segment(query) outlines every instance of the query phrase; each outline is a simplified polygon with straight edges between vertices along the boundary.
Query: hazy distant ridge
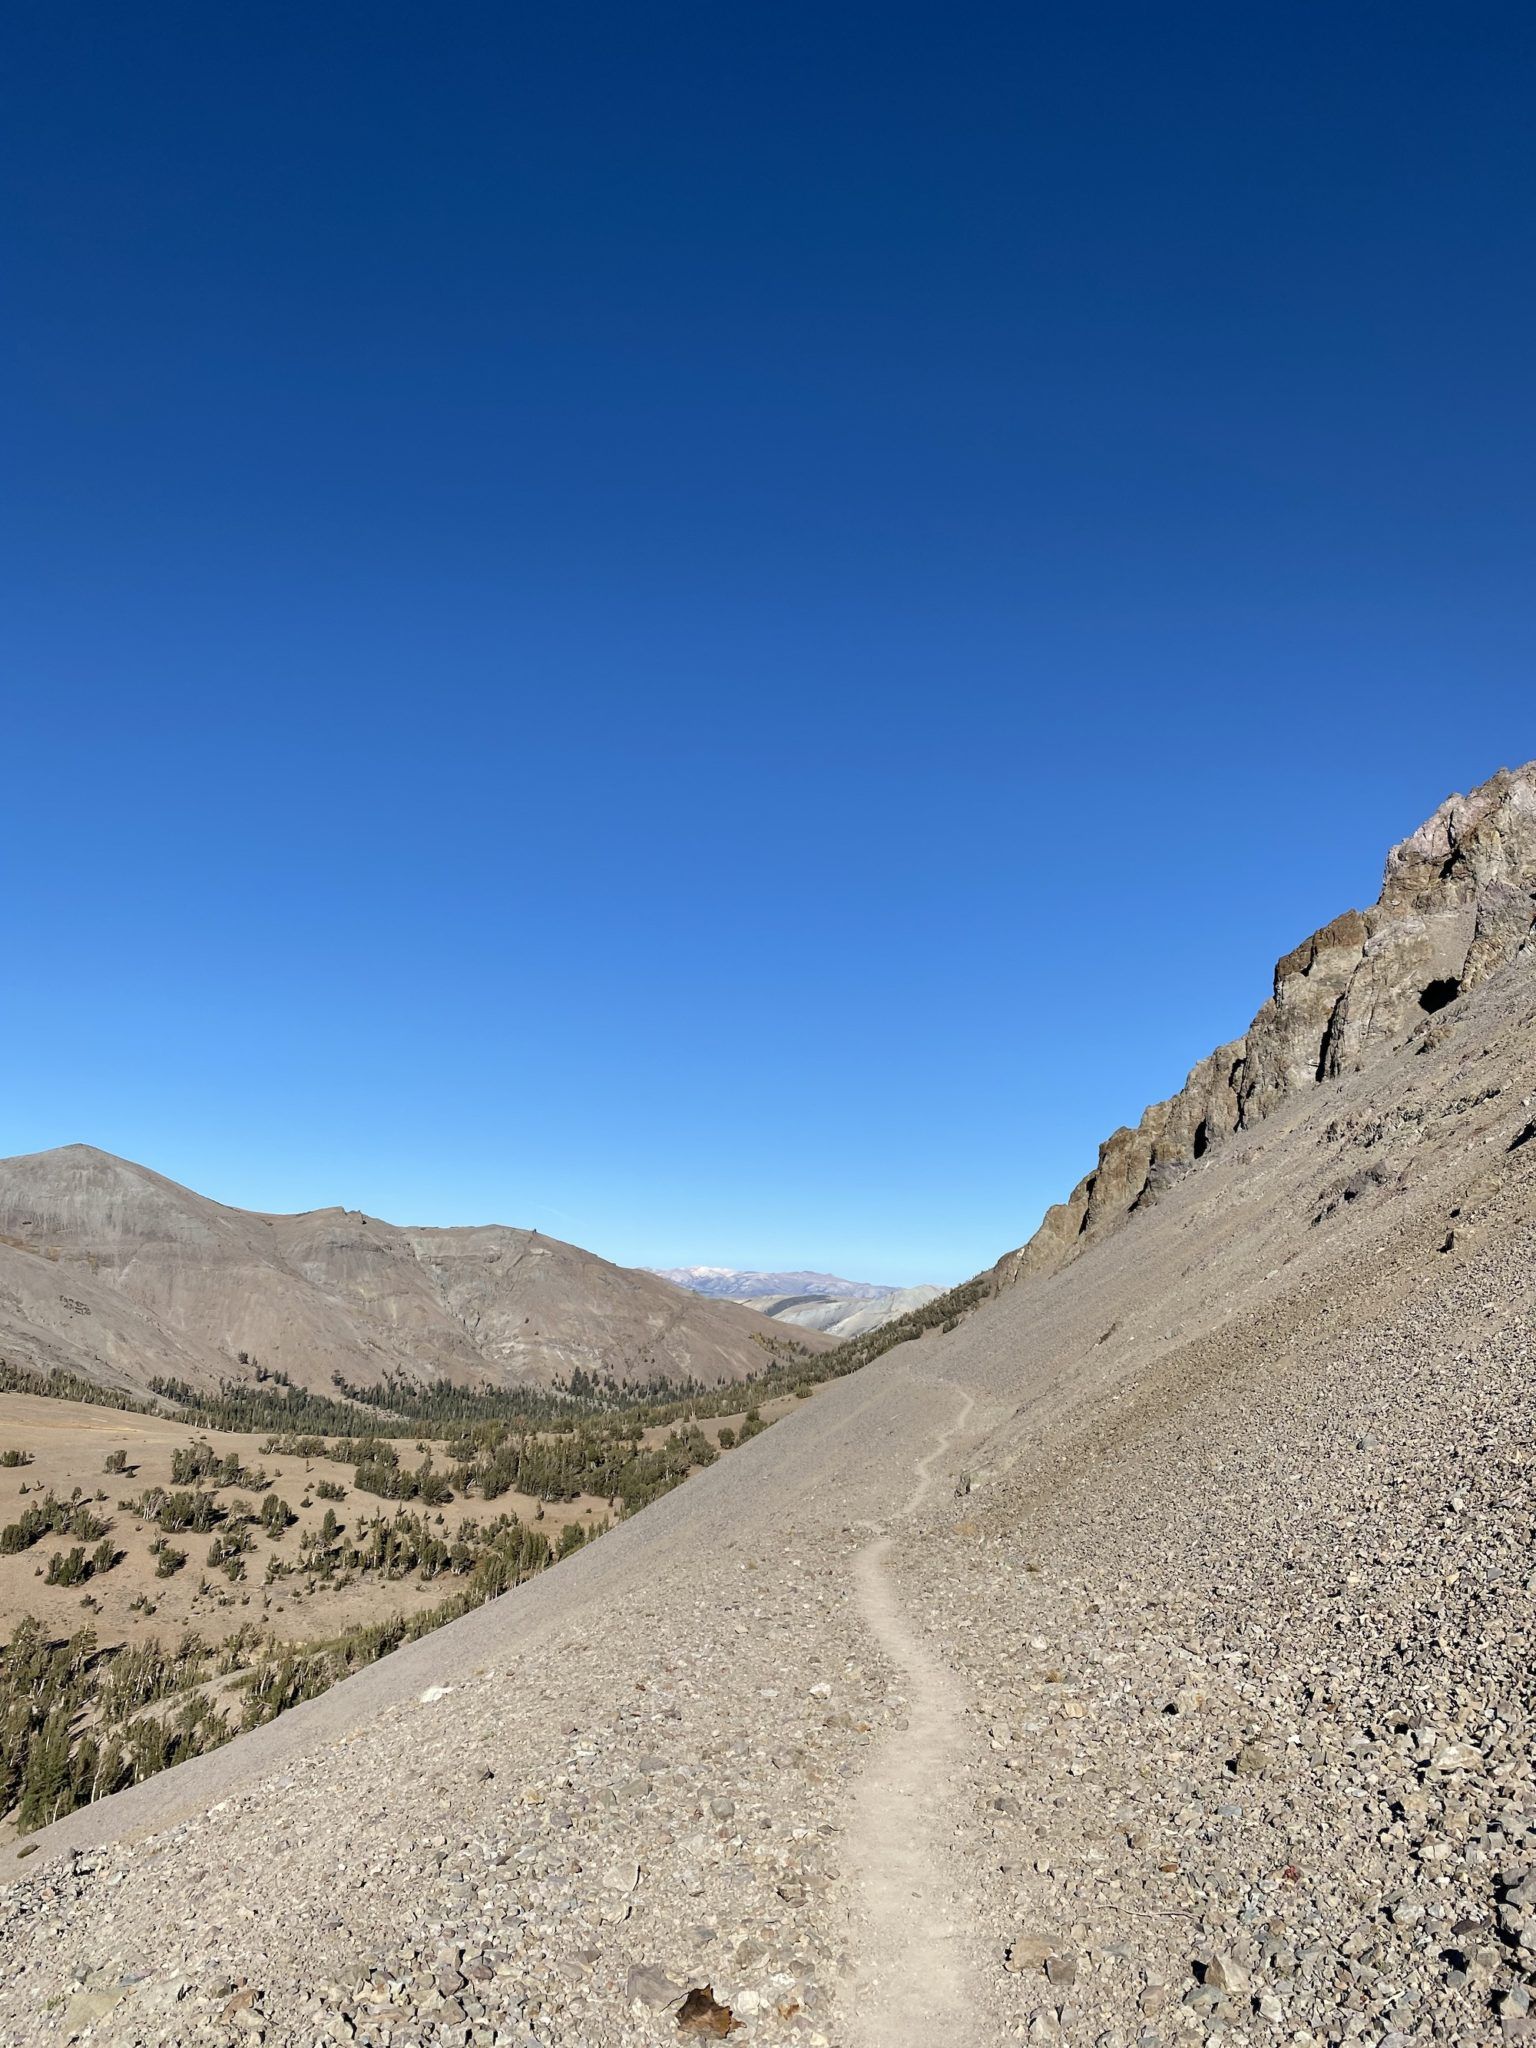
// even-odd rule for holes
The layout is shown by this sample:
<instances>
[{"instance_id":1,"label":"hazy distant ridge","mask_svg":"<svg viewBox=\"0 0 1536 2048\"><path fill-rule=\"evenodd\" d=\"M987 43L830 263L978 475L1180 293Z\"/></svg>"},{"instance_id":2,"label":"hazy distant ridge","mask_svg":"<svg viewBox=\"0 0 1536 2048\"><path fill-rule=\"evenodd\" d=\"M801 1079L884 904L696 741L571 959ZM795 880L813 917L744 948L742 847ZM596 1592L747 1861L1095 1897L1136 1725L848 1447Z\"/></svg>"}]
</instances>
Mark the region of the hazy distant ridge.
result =
<instances>
[{"instance_id":1,"label":"hazy distant ridge","mask_svg":"<svg viewBox=\"0 0 1536 2048\"><path fill-rule=\"evenodd\" d=\"M936 1298L942 1290L930 1284L894 1289L814 1271L765 1272L701 1265L651 1271L693 1293L748 1304L779 1322L822 1333L840 1340L864 1333Z\"/></svg>"},{"instance_id":2,"label":"hazy distant ridge","mask_svg":"<svg viewBox=\"0 0 1536 2048\"><path fill-rule=\"evenodd\" d=\"M847 1280L827 1273L811 1271L764 1272L703 1265L649 1270L692 1292L716 1298L747 1300L768 1296L815 1295L844 1300L880 1298L894 1290L887 1287Z\"/></svg>"}]
</instances>

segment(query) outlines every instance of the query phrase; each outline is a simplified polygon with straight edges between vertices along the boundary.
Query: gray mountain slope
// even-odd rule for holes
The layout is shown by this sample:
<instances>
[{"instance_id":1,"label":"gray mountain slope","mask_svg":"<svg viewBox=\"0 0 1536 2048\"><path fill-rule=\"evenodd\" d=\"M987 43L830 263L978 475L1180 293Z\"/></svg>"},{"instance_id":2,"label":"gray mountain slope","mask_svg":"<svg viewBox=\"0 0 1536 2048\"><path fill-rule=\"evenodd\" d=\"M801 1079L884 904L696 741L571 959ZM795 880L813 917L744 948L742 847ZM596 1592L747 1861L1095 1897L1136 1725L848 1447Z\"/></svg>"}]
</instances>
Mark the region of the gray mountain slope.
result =
<instances>
[{"instance_id":1,"label":"gray mountain slope","mask_svg":"<svg viewBox=\"0 0 1536 2048\"><path fill-rule=\"evenodd\" d=\"M638 1383L658 1375L713 1384L761 1372L784 1335L752 1309L690 1297L644 1271L621 1268L557 1239L503 1225L456 1229L402 1228L350 1210L326 1209L293 1216L263 1215L220 1205L140 1166L81 1144L0 1161L0 1355L41 1370L56 1365L104 1383L140 1389L155 1375L172 1374L202 1387L245 1375L238 1353L313 1389L329 1390L337 1372L351 1385L372 1385L388 1377L546 1384L579 1368Z\"/></svg>"}]
</instances>

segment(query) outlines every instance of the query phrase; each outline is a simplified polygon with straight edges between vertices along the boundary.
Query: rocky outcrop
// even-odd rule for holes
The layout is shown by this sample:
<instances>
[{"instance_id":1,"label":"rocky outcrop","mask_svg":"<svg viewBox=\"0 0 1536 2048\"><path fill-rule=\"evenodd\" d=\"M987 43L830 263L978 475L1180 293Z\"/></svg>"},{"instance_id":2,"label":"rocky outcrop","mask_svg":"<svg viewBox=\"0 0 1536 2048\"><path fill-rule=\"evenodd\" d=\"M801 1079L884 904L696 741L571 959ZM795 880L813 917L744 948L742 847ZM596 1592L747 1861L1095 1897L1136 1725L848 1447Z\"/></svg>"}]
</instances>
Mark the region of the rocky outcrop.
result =
<instances>
[{"instance_id":1,"label":"rocky outcrop","mask_svg":"<svg viewBox=\"0 0 1536 2048\"><path fill-rule=\"evenodd\" d=\"M1000 1285L1065 1263L1081 1245L1114 1229L1236 1132L1252 1127L1292 1096L1368 1065L1522 953L1536 949L1536 762L1515 771L1503 770L1470 795L1450 797L1420 828L1388 854L1382 891L1373 908L1339 915L1276 964L1273 990L1244 1037L1200 1061L1178 1094L1149 1108L1134 1129L1118 1129L1100 1148L1098 1164L1063 1203L1051 1207L1031 1240L993 1269Z\"/></svg>"}]
</instances>

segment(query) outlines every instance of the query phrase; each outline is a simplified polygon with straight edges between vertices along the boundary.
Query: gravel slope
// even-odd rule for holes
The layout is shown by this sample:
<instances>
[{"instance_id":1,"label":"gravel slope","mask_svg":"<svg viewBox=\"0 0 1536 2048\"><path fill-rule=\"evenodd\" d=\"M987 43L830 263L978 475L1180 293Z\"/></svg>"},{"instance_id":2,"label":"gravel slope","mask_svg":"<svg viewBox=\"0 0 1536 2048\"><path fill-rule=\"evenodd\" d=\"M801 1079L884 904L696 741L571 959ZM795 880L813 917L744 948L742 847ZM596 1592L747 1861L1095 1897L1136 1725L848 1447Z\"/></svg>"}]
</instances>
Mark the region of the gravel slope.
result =
<instances>
[{"instance_id":1,"label":"gravel slope","mask_svg":"<svg viewBox=\"0 0 1536 2048\"><path fill-rule=\"evenodd\" d=\"M1536 1300L1536 975L1522 958L1361 1073L1321 1086L1219 1151L1066 1269L1012 1287L954 1331L888 1354L565 1565L253 1736L47 1832L6 1893L0 2041L108 2041L633 2044L677 2039L681 1993L709 1983L753 2039L892 2048L928 2015L936 2040L1134 2042L1485 2042L1522 2036L1536 1965L1536 1783L1532 1774ZM918 1846L893 1903L888 1844Z\"/></svg>"}]
</instances>

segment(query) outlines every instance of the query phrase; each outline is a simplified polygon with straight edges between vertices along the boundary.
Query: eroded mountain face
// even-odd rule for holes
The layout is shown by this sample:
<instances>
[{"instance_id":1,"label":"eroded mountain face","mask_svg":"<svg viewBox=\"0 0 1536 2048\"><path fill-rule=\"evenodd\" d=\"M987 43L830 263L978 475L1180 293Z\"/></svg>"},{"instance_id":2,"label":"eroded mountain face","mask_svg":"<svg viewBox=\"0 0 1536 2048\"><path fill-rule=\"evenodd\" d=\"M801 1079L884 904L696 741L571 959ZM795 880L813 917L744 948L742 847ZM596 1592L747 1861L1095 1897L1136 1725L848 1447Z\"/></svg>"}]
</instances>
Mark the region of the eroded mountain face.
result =
<instances>
[{"instance_id":1,"label":"eroded mountain face","mask_svg":"<svg viewBox=\"0 0 1536 2048\"><path fill-rule=\"evenodd\" d=\"M142 1389L154 1377L178 1377L201 1387L247 1376L252 1362L327 1392L334 1374L359 1387L394 1377L547 1385L578 1370L641 1386L657 1376L713 1384L762 1372L786 1334L750 1308L686 1295L649 1273L620 1267L540 1232L497 1225L451 1229L405 1228L356 1211L333 1207L291 1216L257 1214L218 1204L136 1164L85 1145L0 1161L0 1356L35 1371L59 1367L98 1382ZM807 1349L826 1341L807 1331Z\"/></svg>"},{"instance_id":2,"label":"eroded mountain face","mask_svg":"<svg viewBox=\"0 0 1536 2048\"><path fill-rule=\"evenodd\" d=\"M1453 796L1388 855L1381 895L1369 911L1345 911L1284 957L1275 967L1273 991L1243 1038L1220 1047L1197 1065L1178 1094L1147 1109L1136 1128L1120 1128L1102 1145L1097 1166L1062 1204L1052 1207L1029 1242L1000 1261L995 1271L1000 1284L1062 1265L1085 1241L1101 1236L1238 1131L1250 1128L1302 1091L1363 1067L1416 1032L1432 1032L1434 1017L1532 946L1536 919L1536 762L1515 771L1504 770L1467 796Z\"/></svg>"}]
</instances>

